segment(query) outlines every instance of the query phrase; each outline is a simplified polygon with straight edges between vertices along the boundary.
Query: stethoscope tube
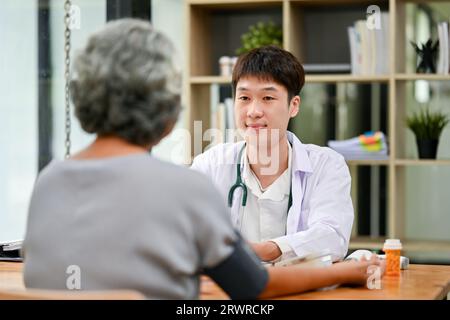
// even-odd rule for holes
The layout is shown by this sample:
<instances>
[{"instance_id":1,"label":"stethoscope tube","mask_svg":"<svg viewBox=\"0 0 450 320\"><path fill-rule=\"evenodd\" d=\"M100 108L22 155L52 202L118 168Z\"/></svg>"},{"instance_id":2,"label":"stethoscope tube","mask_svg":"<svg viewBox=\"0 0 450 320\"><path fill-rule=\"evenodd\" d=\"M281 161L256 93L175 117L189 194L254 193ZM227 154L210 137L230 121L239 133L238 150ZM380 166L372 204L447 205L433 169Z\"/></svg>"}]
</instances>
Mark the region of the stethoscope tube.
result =
<instances>
[{"instance_id":1,"label":"stethoscope tube","mask_svg":"<svg viewBox=\"0 0 450 320\"><path fill-rule=\"evenodd\" d=\"M241 160L243 152L245 149L246 145L244 144L240 151L238 156L237 171L236 180L234 184L231 187L229 191L228 198L228 206L232 208L233 197L234 191L238 188L242 188L243 195L242 196L242 206L246 206L247 198L247 186L243 183L241 175Z\"/></svg>"},{"instance_id":2,"label":"stethoscope tube","mask_svg":"<svg viewBox=\"0 0 450 320\"><path fill-rule=\"evenodd\" d=\"M236 181L231 187L228 194L228 205L231 209L232 205L234 192L237 188L242 188L242 199L241 203L243 207L245 207L247 202L247 194L248 190L246 185L245 184L242 179L241 172L241 162L242 156L246 146L245 142L244 144L240 151L238 155L238 159L236 169ZM292 204L292 187L291 185L288 204L288 212Z\"/></svg>"}]
</instances>

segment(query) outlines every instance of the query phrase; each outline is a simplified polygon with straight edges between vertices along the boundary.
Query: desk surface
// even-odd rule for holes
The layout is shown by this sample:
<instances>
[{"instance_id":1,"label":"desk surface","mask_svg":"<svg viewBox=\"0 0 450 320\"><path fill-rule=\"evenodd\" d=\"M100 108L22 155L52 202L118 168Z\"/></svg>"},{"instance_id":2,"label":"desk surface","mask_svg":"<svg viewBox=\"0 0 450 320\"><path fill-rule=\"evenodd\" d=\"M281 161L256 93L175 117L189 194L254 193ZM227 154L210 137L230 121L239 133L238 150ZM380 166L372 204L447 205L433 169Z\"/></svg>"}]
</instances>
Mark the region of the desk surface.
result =
<instances>
[{"instance_id":1,"label":"desk surface","mask_svg":"<svg viewBox=\"0 0 450 320\"><path fill-rule=\"evenodd\" d=\"M287 296L279 297L279 299L306 299L310 300L325 299L370 299L374 300L387 299L413 299L422 300L445 299L450 291L450 266L432 265L410 265L408 270L402 270L400 277L390 277L386 276L381 280L381 290L371 290L361 287L352 288L348 287L340 287L336 289L324 291L316 291ZM15 262L0 262L0 290L24 290L22 278L22 272L23 264ZM202 277L201 294L201 299L228 299L225 294L214 282Z\"/></svg>"}]
</instances>

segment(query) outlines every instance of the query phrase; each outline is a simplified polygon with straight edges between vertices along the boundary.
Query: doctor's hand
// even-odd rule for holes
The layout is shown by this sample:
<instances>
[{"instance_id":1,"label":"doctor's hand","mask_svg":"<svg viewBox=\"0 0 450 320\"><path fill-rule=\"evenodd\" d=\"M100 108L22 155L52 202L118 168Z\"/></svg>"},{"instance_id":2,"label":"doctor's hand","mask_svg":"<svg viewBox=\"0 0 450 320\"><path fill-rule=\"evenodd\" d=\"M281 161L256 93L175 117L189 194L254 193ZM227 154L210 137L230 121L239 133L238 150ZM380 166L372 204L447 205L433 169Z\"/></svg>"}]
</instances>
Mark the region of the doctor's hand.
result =
<instances>
[{"instance_id":1,"label":"doctor's hand","mask_svg":"<svg viewBox=\"0 0 450 320\"><path fill-rule=\"evenodd\" d=\"M250 244L252 248L262 261L271 261L280 257L282 253L280 249L276 243L271 241L265 241L267 242L255 243L250 243Z\"/></svg>"}]
</instances>

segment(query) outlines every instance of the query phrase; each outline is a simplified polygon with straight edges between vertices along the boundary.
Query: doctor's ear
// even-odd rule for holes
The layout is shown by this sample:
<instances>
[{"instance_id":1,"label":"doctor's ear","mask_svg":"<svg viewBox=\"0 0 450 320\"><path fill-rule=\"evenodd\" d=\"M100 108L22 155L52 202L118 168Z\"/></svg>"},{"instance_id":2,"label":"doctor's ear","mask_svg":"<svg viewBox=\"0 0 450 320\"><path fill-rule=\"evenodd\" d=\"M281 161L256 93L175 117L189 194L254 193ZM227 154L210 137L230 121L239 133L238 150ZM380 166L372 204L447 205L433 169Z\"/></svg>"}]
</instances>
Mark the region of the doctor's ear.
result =
<instances>
[{"instance_id":1,"label":"doctor's ear","mask_svg":"<svg viewBox=\"0 0 450 320\"><path fill-rule=\"evenodd\" d=\"M300 96L297 95L293 97L290 102L290 107L289 105L290 110L289 114L290 118L292 118L296 116L298 114L300 106L301 101Z\"/></svg>"}]
</instances>

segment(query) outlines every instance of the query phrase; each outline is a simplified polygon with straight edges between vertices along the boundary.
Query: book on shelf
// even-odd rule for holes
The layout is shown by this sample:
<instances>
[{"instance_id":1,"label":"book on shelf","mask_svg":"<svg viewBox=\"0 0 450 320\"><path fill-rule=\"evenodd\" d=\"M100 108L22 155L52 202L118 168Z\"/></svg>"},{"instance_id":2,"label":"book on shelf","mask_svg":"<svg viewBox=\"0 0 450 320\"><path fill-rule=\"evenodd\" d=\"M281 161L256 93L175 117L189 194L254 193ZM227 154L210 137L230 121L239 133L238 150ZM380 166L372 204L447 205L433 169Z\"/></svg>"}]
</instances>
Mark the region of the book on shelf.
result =
<instances>
[{"instance_id":1,"label":"book on shelf","mask_svg":"<svg viewBox=\"0 0 450 320\"><path fill-rule=\"evenodd\" d=\"M347 29L350 45L350 52L351 58L350 56L351 64L351 73L355 75L357 75L361 74L361 70L360 70L362 63L362 59L360 45L361 47L360 39L357 34L355 30L355 27L348 27Z\"/></svg>"},{"instance_id":2,"label":"book on shelf","mask_svg":"<svg viewBox=\"0 0 450 320\"><path fill-rule=\"evenodd\" d=\"M375 61L375 74L389 74L389 35L389 14L386 12L381 14L381 29L376 29L374 33L375 35L376 58Z\"/></svg>"},{"instance_id":3,"label":"book on shelf","mask_svg":"<svg viewBox=\"0 0 450 320\"><path fill-rule=\"evenodd\" d=\"M233 99L230 97L220 95L220 85L216 84L211 84L210 105L210 129L213 129L214 133L214 137L211 142L214 144L226 142L232 142L235 140L234 133L234 129L236 129L235 123L234 104Z\"/></svg>"},{"instance_id":4,"label":"book on shelf","mask_svg":"<svg viewBox=\"0 0 450 320\"><path fill-rule=\"evenodd\" d=\"M210 136L211 144L214 145L219 143L223 143L225 139L225 135L224 131L226 126L226 122L225 105L220 102L220 84L211 84L210 89L210 128L206 129L213 129L210 132Z\"/></svg>"},{"instance_id":5,"label":"book on shelf","mask_svg":"<svg viewBox=\"0 0 450 320\"><path fill-rule=\"evenodd\" d=\"M224 103L221 102L216 105L213 105L213 107L211 113L211 129L217 132L211 133L214 137L211 142L215 144L217 143L221 143L225 142L226 122L227 121L226 116L226 107Z\"/></svg>"},{"instance_id":6,"label":"book on shelf","mask_svg":"<svg viewBox=\"0 0 450 320\"><path fill-rule=\"evenodd\" d=\"M440 22L437 26L439 43L438 52L438 57L436 69L436 74L448 74L449 72L449 29L449 22Z\"/></svg>"},{"instance_id":7,"label":"book on shelf","mask_svg":"<svg viewBox=\"0 0 450 320\"><path fill-rule=\"evenodd\" d=\"M380 28L370 28L367 26L377 26L374 22L375 16L373 15L368 16L366 20L356 20L353 25L348 27L347 31L350 49L351 73L355 75L363 75L386 74L389 72L388 56L389 50L389 14L386 12L380 12Z\"/></svg>"},{"instance_id":8,"label":"book on shelf","mask_svg":"<svg viewBox=\"0 0 450 320\"><path fill-rule=\"evenodd\" d=\"M234 109L233 99L230 97L231 98L227 98L224 100L226 119L226 129L235 129Z\"/></svg>"},{"instance_id":9,"label":"book on shelf","mask_svg":"<svg viewBox=\"0 0 450 320\"><path fill-rule=\"evenodd\" d=\"M370 131L356 137L350 139L337 141L333 140L328 141L328 146L337 152L343 155L346 160L388 160L388 149L385 136L382 132L378 131L376 132Z\"/></svg>"},{"instance_id":10,"label":"book on shelf","mask_svg":"<svg viewBox=\"0 0 450 320\"><path fill-rule=\"evenodd\" d=\"M224 99L224 101L226 118L226 129L225 142L234 142L235 140L234 134L236 127L235 122L235 118L234 103L232 98L230 97Z\"/></svg>"}]
</instances>

